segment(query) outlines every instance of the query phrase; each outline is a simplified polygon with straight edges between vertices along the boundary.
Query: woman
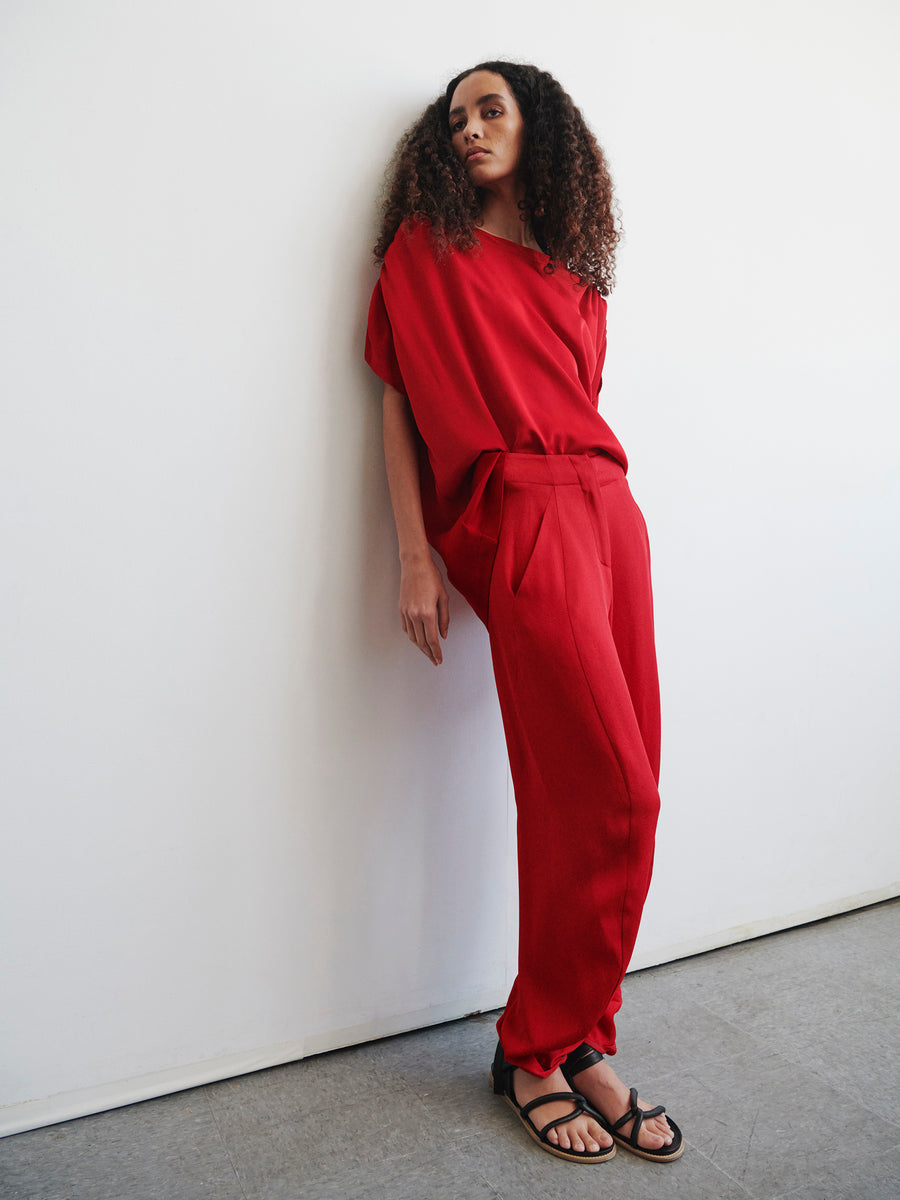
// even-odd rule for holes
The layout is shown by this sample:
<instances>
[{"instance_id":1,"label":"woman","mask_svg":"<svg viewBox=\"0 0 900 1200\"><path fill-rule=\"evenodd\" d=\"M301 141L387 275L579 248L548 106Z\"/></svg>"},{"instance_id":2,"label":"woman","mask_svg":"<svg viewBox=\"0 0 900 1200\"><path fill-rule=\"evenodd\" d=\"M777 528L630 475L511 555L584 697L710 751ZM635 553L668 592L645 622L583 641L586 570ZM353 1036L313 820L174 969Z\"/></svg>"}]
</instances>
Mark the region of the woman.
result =
<instances>
[{"instance_id":1,"label":"woman","mask_svg":"<svg viewBox=\"0 0 900 1200\"><path fill-rule=\"evenodd\" d=\"M571 1160L600 1163L614 1155L617 1144L654 1161L671 1162L683 1152L681 1133L660 1107L646 1110L603 1057L616 1052L614 1016L650 880L658 805L659 713L646 528L625 482L626 454L596 409L606 345L606 308L618 235L606 162L577 108L552 76L533 67L490 61L458 75L398 144L376 256L384 262L370 305L365 358L384 382L383 419L386 465L401 554L401 628L436 666L449 630L448 596L428 543L442 554L449 576L487 626L517 803L520 904L519 973L502 1017L491 1082L545 1150Z\"/></svg>"}]
</instances>

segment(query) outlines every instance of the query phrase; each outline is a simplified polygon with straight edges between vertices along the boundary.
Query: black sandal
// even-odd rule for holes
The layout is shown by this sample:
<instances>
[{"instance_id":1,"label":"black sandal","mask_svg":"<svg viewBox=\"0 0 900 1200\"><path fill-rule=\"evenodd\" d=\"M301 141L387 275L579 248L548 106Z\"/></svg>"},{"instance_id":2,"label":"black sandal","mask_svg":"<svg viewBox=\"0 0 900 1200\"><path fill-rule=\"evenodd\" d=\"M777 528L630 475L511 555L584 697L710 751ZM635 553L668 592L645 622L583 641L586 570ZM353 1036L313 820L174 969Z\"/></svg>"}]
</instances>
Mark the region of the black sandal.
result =
<instances>
[{"instance_id":1,"label":"black sandal","mask_svg":"<svg viewBox=\"0 0 900 1200\"><path fill-rule=\"evenodd\" d=\"M490 1076L491 1087L494 1093L503 1096L514 1110L529 1134L543 1149L556 1156L573 1162L598 1163L608 1161L616 1154L616 1142L598 1152L587 1151L565 1150L549 1141L547 1136L550 1130L583 1114L590 1116L612 1135L612 1130L606 1120L588 1104L578 1092L559 1092L540 1096L522 1106L516 1100L513 1082L513 1073L516 1068L506 1062L499 1040ZM552 1120L540 1129L531 1121L530 1113L544 1103L564 1100L575 1104L574 1112Z\"/></svg>"},{"instance_id":2,"label":"black sandal","mask_svg":"<svg viewBox=\"0 0 900 1200\"><path fill-rule=\"evenodd\" d=\"M612 1125L604 1120L604 1127L608 1129L617 1144L648 1161L671 1162L681 1157L684 1151L683 1135L673 1120L667 1116L667 1121L673 1134L673 1142L658 1149L650 1149L638 1145L639 1131L645 1119L662 1115L667 1110L661 1105L645 1111L637 1106L637 1088L630 1088L630 1109ZM598 1062L602 1061L604 1056L586 1043L582 1043L578 1048L570 1053L562 1067L564 1077L574 1089L574 1076ZM631 1131L627 1136L616 1131L630 1120L634 1120Z\"/></svg>"}]
</instances>

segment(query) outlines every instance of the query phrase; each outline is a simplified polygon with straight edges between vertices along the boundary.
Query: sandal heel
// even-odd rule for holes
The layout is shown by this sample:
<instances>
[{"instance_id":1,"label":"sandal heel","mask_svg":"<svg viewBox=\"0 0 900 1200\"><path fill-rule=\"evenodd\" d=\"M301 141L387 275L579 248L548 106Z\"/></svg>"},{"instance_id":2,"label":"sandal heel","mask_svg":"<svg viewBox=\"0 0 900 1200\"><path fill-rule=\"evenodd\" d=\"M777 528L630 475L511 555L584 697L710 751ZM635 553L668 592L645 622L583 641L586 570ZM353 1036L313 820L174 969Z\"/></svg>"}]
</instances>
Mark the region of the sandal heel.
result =
<instances>
[{"instance_id":1,"label":"sandal heel","mask_svg":"<svg viewBox=\"0 0 900 1200\"><path fill-rule=\"evenodd\" d=\"M512 1070L506 1062L503 1053L499 1040L489 1077L492 1090L495 1095L507 1095L509 1088L507 1077L512 1075Z\"/></svg>"}]
</instances>

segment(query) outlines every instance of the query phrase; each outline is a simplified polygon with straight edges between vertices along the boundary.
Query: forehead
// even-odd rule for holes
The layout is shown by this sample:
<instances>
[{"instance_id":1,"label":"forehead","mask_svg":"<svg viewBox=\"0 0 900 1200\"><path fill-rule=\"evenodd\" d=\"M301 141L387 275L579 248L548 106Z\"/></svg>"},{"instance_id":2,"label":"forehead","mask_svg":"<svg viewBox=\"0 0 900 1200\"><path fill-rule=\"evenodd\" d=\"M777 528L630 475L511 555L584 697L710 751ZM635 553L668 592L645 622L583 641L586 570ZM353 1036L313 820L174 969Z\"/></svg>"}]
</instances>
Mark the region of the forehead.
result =
<instances>
[{"instance_id":1,"label":"forehead","mask_svg":"<svg viewBox=\"0 0 900 1200\"><path fill-rule=\"evenodd\" d=\"M464 78L457 86L450 100L450 109L475 107L483 95L496 94L512 105L517 107L508 85L502 75L489 71L476 71Z\"/></svg>"}]
</instances>

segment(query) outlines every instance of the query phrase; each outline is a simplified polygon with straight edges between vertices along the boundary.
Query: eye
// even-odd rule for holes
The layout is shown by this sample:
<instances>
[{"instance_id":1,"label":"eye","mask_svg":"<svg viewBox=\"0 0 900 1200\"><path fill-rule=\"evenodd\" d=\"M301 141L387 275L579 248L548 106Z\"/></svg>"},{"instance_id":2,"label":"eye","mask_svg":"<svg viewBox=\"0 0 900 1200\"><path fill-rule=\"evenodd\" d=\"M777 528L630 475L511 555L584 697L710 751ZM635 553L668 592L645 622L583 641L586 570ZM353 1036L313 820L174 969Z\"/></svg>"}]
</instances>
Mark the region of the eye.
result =
<instances>
[{"instance_id":1,"label":"eye","mask_svg":"<svg viewBox=\"0 0 900 1200\"><path fill-rule=\"evenodd\" d=\"M452 134L459 132L464 126L466 122L461 119L457 119L456 121L452 122L450 126L450 130Z\"/></svg>"},{"instance_id":2,"label":"eye","mask_svg":"<svg viewBox=\"0 0 900 1200\"><path fill-rule=\"evenodd\" d=\"M485 111L485 117L495 116L503 116L503 110L497 107L493 107Z\"/></svg>"}]
</instances>

